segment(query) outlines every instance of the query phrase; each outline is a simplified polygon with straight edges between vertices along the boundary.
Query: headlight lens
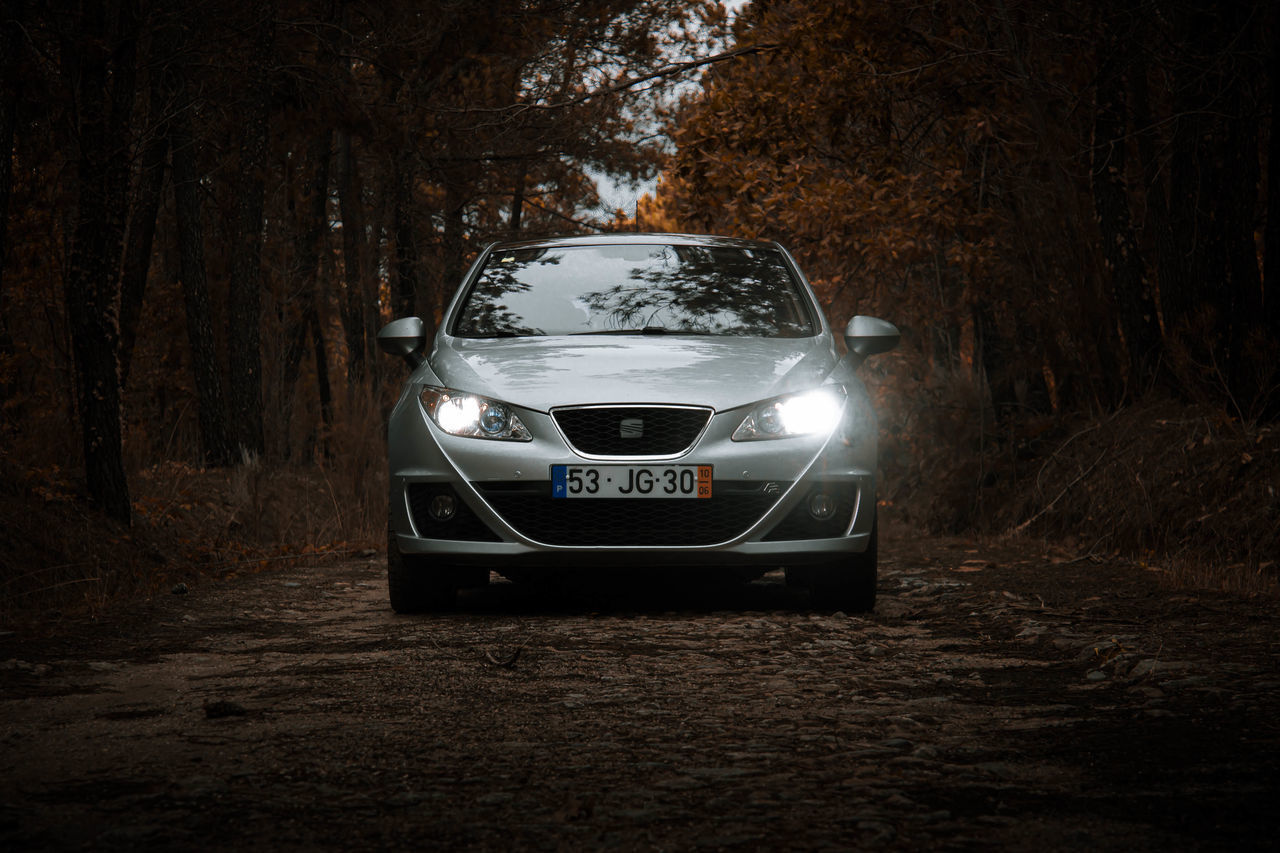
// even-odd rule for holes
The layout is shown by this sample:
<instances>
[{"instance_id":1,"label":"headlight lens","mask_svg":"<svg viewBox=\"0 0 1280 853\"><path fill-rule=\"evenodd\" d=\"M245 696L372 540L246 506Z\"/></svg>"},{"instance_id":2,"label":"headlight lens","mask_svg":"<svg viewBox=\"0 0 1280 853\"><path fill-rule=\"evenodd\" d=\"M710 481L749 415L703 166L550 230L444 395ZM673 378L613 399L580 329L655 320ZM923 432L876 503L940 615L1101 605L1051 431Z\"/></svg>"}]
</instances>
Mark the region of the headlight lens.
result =
<instances>
[{"instance_id":1,"label":"headlight lens","mask_svg":"<svg viewBox=\"0 0 1280 853\"><path fill-rule=\"evenodd\" d=\"M424 409L440 429L452 435L500 440L531 441L531 435L514 410L507 404L456 390L424 385L419 396Z\"/></svg>"},{"instance_id":2,"label":"headlight lens","mask_svg":"<svg viewBox=\"0 0 1280 853\"><path fill-rule=\"evenodd\" d=\"M839 423L845 398L844 389L838 386L825 386L818 389L771 399L756 405L732 435L734 441L748 441L830 433Z\"/></svg>"}]
</instances>

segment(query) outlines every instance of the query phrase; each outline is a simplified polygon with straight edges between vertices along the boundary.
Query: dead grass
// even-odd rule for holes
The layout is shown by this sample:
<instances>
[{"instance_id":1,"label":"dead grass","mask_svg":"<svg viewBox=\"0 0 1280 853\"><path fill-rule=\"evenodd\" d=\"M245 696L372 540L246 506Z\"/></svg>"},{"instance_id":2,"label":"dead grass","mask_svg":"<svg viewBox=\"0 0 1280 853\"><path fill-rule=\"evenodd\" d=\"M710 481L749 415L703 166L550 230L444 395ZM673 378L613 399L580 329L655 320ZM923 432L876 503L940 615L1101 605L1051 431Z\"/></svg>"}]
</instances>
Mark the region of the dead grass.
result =
<instances>
[{"instance_id":1,"label":"dead grass","mask_svg":"<svg viewBox=\"0 0 1280 853\"><path fill-rule=\"evenodd\" d=\"M128 529L103 517L88 501L76 483L61 472L26 470L0 455L0 524L6 533L0 541L0 625L55 621L67 614L96 613L116 600L168 593L173 585L309 560L348 556L381 548L385 532L386 477L376 465L350 462L340 458L306 464L270 464L250 457L231 469L204 469L180 462L161 462L130 477L135 523Z\"/></svg>"},{"instance_id":2,"label":"dead grass","mask_svg":"<svg viewBox=\"0 0 1280 853\"><path fill-rule=\"evenodd\" d=\"M937 478L904 501L918 520L940 533L974 529L989 534L1012 534L1058 541L1085 555L1125 558L1159 571L1176 586L1219 589L1247 595L1276 595L1280 566L1280 428L1242 420L1214 409L1161 400L1123 409L1108 416L1043 425L1021 423L1007 426L980 450L941 446L924 465L932 465Z\"/></svg>"}]
</instances>

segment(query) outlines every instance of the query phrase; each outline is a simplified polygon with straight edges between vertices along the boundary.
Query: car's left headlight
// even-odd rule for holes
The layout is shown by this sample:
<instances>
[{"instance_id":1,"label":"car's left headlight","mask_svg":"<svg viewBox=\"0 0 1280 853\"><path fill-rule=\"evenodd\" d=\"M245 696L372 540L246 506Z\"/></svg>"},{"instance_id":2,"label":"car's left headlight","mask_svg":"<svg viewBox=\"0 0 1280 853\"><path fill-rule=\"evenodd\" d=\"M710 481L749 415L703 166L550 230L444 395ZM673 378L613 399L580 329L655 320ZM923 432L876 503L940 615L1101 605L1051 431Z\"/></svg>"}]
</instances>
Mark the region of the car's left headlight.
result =
<instances>
[{"instance_id":1,"label":"car's left headlight","mask_svg":"<svg viewBox=\"0 0 1280 853\"><path fill-rule=\"evenodd\" d=\"M842 387L834 385L766 400L754 406L732 435L734 441L762 440L829 433L839 424L846 394Z\"/></svg>"},{"instance_id":2,"label":"car's left headlight","mask_svg":"<svg viewBox=\"0 0 1280 853\"><path fill-rule=\"evenodd\" d=\"M420 399L424 409L436 425L449 434L460 436L500 440L531 441L532 436L509 404L456 390L431 386L423 386L420 393Z\"/></svg>"}]
</instances>

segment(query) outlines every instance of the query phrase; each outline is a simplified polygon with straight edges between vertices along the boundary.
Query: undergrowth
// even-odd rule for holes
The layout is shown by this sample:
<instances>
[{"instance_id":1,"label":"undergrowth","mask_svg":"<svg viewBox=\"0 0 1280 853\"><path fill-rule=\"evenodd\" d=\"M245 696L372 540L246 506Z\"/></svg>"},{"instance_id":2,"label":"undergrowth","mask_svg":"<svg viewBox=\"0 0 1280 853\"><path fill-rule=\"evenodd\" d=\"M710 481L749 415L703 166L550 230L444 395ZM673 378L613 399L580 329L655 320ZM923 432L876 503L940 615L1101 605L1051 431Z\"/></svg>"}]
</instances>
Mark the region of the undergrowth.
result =
<instances>
[{"instance_id":1,"label":"undergrowth","mask_svg":"<svg viewBox=\"0 0 1280 853\"><path fill-rule=\"evenodd\" d=\"M181 462L162 462L132 475L133 526L127 528L106 518L86 500L80 487L61 470L24 470L5 454L0 457L0 524L6 532L0 542L0 625L55 621L69 614L93 614L117 600L170 592L175 586L298 562L350 556L377 548L385 525L385 481L355 480L335 464L270 465L251 458L230 469L203 469Z\"/></svg>"},{"instance_id":2,"label":"undergrowth","mask_svg":"<svg viewBox=\"0 0 1280 853\"><path fill-rule=\"evenodd\" d=\"M929 471L929 480L908 473L896 493L904 513L934 532L976 531L987 534L1056 540L1086 556L1129 559L1137 566L1158 571L1174 584L1252 594L1276 594L1280 568L1280 427L1236 418L1214 409L1162 399L1132 406L1103 417L1070 419L1061 422L1021 421L979 437L974 426L960 433L968 447L943 446L923 460L915 471Z\"/></svg>"}]
</instances>

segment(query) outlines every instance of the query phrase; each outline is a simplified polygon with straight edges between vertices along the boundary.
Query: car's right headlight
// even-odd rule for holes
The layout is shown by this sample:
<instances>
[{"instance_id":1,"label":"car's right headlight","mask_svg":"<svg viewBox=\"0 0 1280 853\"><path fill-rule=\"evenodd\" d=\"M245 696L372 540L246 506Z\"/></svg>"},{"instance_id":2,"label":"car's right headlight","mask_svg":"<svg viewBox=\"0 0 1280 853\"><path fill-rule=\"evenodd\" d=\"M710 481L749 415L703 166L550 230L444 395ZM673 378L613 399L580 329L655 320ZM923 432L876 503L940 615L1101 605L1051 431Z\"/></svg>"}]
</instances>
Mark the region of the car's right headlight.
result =
<instances>
[{"instance_id":1,"label":"car's right headlight","mask_svg":"<svg viewBox=\"0 0 1280 853\"><path fill-rule=\"evenodd\" d=\"M531 435L511 406L502 402L452 389L423 385L419 397L424 409L438 427L450 435L498 440L532 441Z\"/></svg>"},{"instance_id":2,"label":"car's right headlight","mask_svg":"<svg viewBox=\"0 0 1280 853\"><path fill-rule=\"evenodd\" d=\"M812 390L770 399L755 405L731 436L733 441L745 441L784 438L804 435L829 434L839 424L845 399L845 392L842 386L830 385Z\"/></svg>"}]
</instances>

